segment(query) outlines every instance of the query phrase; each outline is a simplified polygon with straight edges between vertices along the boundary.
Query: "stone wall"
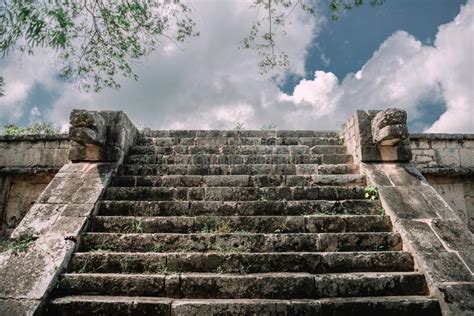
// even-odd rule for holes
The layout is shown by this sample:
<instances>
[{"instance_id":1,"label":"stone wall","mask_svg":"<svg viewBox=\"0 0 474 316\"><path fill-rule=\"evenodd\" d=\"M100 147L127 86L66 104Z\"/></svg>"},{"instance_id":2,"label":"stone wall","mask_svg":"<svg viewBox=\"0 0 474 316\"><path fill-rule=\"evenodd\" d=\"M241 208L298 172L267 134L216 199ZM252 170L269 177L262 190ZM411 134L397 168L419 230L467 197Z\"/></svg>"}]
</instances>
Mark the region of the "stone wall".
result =
<instances>
[{"instance_id":1,"label":"stone wall","mask_svg":"<svg viewBox=\"0 0 474 316\"><path fill-rule=\"evenodd\" d=\"M410 140L413 156L413 162L420 171L425 174L456 174L469 173L474 171L474 134L410 134Z\"/></svg>"},{"instance_id":2,"label":"stone wall","mask_svg":"<svg viewBox=\"0 0 474 316\"><path fill-rule=\"evenodd\" d=\"M5 193L3 208L3 218L0 219L1 230L5 236L10 235L11 231L17 226L41 193L46 187L53 177L55 175L48 173L41 173L34 175L13 175L5 178L6 186L9 186Z\"/></svg>"},{"instance_id":3,"label":"stone wall","mask_svg":"<svg viewBox=\"0 0 474 316\"><path fill-rule=\"evenodd\" d=\"M23 173L34 173L36 171L58 171L62 166L68 162L69 147L70 147L68 136L66 133L61 135L36 135L14 136L0 136L0 172Z\"/></svg>"},{"instance_id":4,"label":"stone wall","mask_svg":"<svg viewBox=\"0 0 474 316\"><path fill-rule=\"evenodd\" d=\"M469 226L470 230L474 232L474 134L410 134L410 140L413 156L413 163L420 170L427 180L450 205Z\"/></svg>"},{"instance_id":5,"label":"stone wall","mask_svg":"<svg viewBox=\"0 0 474 316\"><path fill-rule=\"evenodd\" d=\"M0 136L0 239L8 237L11 232L19 223L35 201L61 167L68 162L69 146L68 134L62 135L36 135L14 136Z\"/></svg>"}]
</instances>

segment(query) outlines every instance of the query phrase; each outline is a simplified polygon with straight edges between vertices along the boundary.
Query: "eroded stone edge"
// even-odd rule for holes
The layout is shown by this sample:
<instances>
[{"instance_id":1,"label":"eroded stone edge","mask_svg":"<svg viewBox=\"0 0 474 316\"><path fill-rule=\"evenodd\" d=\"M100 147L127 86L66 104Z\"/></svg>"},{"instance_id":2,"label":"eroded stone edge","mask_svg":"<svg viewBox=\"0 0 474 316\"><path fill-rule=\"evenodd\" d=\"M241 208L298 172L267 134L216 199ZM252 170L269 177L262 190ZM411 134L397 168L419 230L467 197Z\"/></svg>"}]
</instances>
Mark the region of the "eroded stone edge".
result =
<instances>
[{"instance_id":1,"label":"eroded stone edge","mask_svg":"<svg viewBox=\"0 0 474 316\"><path fill-rule=\"evenodd\" d=\"M453 240L443 240L440 228L435 226L436 221L447 220L456 222L457 228L464 230L460 236L468 235L472 241L473 236L466 224L462 222L458 215L428 183L411 163L361 163L361 172L367 176L369 182L378 187L382 205L392 221L394 229L401 234L404 249L413 254L416 268L424 274L431 294L439 300L443 315L461 315L470 307L460 299L472 295L474 284L474 273L460 254L460 249L452 249ZM414 214L407 215L406 210L402 208L404 201L414 200L423 201L424 210L414 208L410 209ZM426 229L429 234L426 239L422 240L413 237L413 225L418 225ZM464 291L466 295L446 296L446 286L462 285L459 291ZM398 205L388 194L391 190L383 190L384 187L396 189L401 196L401 200ZM459 270L455 275L442 269L451 269L453 264ZM438 257L448 260L450 264L435 264ZM474 252L472 244L467 243L468 251ZM465 244L466 240L456 240L455 244ZM414 175L407 181L407 173ZM397 181L393 181L393 177L397 177ZM456 238L448 233L451 238Z\"/></svg>"},{"instance_id":2,"label":"eroded stone edge","mask_svg":"<svg viewBox=\"0 0 474 316\"><path fill-rule=\"evenodd\" d=\"M33 233L35 239L25 252L14 255L10 252L2 253L0 260L0 274L2 281L0 285L0 310L11 311L20 311L26 315L33 315L41 309L58 276L67 265L76 245L80 233L87 223L89 217L94 211L96 205L108 184L113 172L117 167L117 163L69 163L62 168L42 194L38 200L40 207L32 207L25 217L12 234L14 238L28 231ZM60 188L55 187L60 183ZM40 216L39 212L46 216Z\"/></svg>"}]
</instances>

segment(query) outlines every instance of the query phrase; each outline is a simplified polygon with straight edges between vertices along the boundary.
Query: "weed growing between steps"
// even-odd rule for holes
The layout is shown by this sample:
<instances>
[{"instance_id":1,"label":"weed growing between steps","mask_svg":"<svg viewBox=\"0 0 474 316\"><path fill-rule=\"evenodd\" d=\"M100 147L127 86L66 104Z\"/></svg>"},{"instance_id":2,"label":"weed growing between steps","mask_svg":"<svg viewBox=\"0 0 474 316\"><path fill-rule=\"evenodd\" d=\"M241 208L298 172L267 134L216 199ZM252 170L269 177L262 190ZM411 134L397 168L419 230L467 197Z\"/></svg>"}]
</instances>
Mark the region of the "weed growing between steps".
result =
<instances>
[{"instance_id":1,"label":"weed growing between steps","mask_svg":"<svg viewBox=\"0 0 474 316\"><path fill-rule=\"evenodd\" d=\"M241 264L238 268L234 268L228 267L218 266L215 270L214 272L216 273L223 274L227 273L240 274L246 274L250 273L250 271L249 267L246 267L242 265Z\"/></svg>"},{"instance_id":2,"label":"weed growing between steps","mask_svg":"<svg viewBox=\"0 0 474 316\"><path fill-rule=\"evenodd\" d=\"M27 230L19 235L17 238L7 241L6 246L7 244L7 249L10 250L13 255L18 255L19 253L26 252L29 248L32 243L38 238L36 237L35 236L35 232L32 230Z\"/></svg>"},{"instance_id":3,"label":"weed growing between steps","mask_svg":"<svg viewBox=\"0 0 474 316\"><path fill-rule=\"evenodd\" d=\"M105 237L94 251L97 252L105 252L112 251L114 250L114 246L111 244L109 242Z\"/></svg>"},{"instance_id":4,"label":"weed growing between steps","mask_svg":"<svg viewBox=\"0 0 474 316\"><path fill-rule=\"evenodd\" d=\"M301 214L306 217L317 216L333 216L338 214L337 210L331 209L322 209L319 211L313 212L307 211L305 211Z\"/></svg>"},{"instance_id":5,"label":"weed growing between steps","mask_svg":"<svg viewBox=\"0 0 474 316\"><path fill-rule=\"evenodd\" d=\"M216 252L225 253L236 253L247 252L251 252L251 249L242 245L241 245L237 247L225 246L220 246L216 247Z\"/></svg>"},{"instance_id":6,"label":"weed growing between steps","mask_svg":"<svg viewBox=\"0 0 474 316\"><path fill-rule=\"evenodd\" d=\"M107 271L107 265L108 264L104 263L99 266L95 266L93 260L85 259L83 263L80 268L80 269L77 270L77 273L101 273Z\"/></svg>"},{"instance_id":7,"label":"weed growing between steps","mask_svg":"<svg viewBox=\"0 0 474 316\"><path fill-rule=\"evenodd\" d=\"M81 267L78 271L78 273L84 273L88 271L88 267L89 261L90 260L86 259Z\"/></svg>"},{"instance_id":8,"label":"weed growing between steps","mask_svg":"<svg viewBox=\"0 0 474 316\"><path fill-rule=\"evenodd\" d=\"M281 233L286 231L288 227L287 223L285 222L283 222L278 228L274 230L274 233Z\"/></svg>"},{"instance_id":9,"label":"weed growing between steps","mask_svg":"<svg viewBox=\"0 0 474 316\"><path fill-rule=\"evenodd\" d=\"M339 132L337 143L338 141L338 145L344 145L345 140L344 137L344 132L345 131L341 130Z\"/></svg>"},{"instance_id":10,"label":"weed growing between steps","mask_svg":"<svg viewBox=\"0 0 474 316\"><path fill-rule=\"evenodd\" d=\"M154 252L161 253L165 251L165 244L162 242L158 242L160 243L156 243L151 247L150 252Z\"/></svg>"},{"instance_id":11,"label":"weed growing between steps","mask_svg":"<svg viewBox=\"0 0 474 316\"><path fill-rule=\"evenodd\" d=\"M127 233L142 233L144 232L143 225L143 220L141 219L134 219L130 226L126 230Z\"/></svg>"},{"instance_id":12,"label":"weed growing between steps","mask_svg":"<svg viewBox=\"0 0 474 316\"><path fill-rule=\"evenodd\" d=\"M374 200L378 199L378 191L377 187L370 185L364 188L364 197L367 199Z\"/></svg>"},{"instance_id":13,"label":"weed growing between steps","mask_svg":"<svg viewBox=\"0 0 474 316\"><path fill-rule=\"evenodd\" d=\"M153 270L146 270L143 272L147 273L151 273L149 274L155 273L167 275L171 273L168 271L168 267L159 267ZM181 271L177 271L175 272L179 272Z\"/></svg>"},{"instance_id":14,"label":"weed growing between steps","mask_svg":"<svg viewBox=\"0 0 474 316\"><path fill-rule=\"evenodd\" d=\"M205 224L201 230L201 233L211 233L222 234L231 233L232 231L229 221L222 221L214 218L209 221L209 222Z\"/></svg>"}]
</instances>

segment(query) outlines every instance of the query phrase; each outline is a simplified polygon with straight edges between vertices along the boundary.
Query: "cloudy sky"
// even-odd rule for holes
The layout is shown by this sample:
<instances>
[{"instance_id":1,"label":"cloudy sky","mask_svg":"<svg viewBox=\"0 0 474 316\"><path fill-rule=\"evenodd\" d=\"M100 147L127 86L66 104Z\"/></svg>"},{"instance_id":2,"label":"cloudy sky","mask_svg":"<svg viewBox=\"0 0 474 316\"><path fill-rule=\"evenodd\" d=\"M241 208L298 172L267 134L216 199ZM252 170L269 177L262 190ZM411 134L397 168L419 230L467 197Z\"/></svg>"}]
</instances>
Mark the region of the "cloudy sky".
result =
<instances>
[{"instance_id":1,"label":"cloudy sky","mask_svg":"<svg viewBox=\"0 0 474 316\"><path fill-rule=\"evenodd\" d=\"M70 109L77 108L104 110L123 109L138 126L157 129L214 128L234 128L237 122L244 123L245 128L254 129L273 123L280 129L337 129L357 109L380 109L397 106L408 111L410 132L455 132L474 133L474 0L387 0L383 6L375 8L359 8L333 22L328 19L327 0L320 0L316 17L311 19L295 13L287 36L278 44L290 57L290 66L265 76L258 74L258 56L253 52L238 49L240 40L247 34L256 14L245 0L193 0L193 15L201 35L178 47L171 45L144 60L136 70L141 79L137 81L123 81L121 90L107 90L98 94L81 92L73 84L57 81L57 67L54 52L40 51L32 57L12 54L0 62L0 72L7 82L6 96L0 99L0 127L9 122L24 125L37 120L51 121L66 128Z\"/></svg>"}]
</instances>

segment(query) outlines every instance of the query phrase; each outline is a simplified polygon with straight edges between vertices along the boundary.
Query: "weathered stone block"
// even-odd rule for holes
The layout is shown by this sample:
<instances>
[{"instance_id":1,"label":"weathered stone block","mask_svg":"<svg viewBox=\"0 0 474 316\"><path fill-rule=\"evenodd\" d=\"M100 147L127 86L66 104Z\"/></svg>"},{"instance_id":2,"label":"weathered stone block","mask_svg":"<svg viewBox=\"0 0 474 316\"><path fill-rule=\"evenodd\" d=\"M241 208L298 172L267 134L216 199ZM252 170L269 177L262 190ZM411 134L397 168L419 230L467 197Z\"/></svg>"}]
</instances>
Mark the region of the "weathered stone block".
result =
<instances>
[{"instance_id":1,"label":"weathered stone block","mask_svg":"<svg viewBox=\"0 0 474 316\"><path fill-rule=\"evenodd\" d=\"M119 111L99 111L99 112L79 110L74 110L71 114L70 121L71 123L70 136L72 143L70 154L70 161L116 161L120 160L134 141L139 135L138 131L123 112Z\"/></svg>"},{"instance_id":2,"label":"weathered stone block","mask_svg":"<svg viewBox=\"0 0 474 316\"><path fill-rule=\"evenodd\" d=\"M74 244L72 241L66 240L61 236L42 236L32 243L27 252L21 252L16 255L9 253L3 258L0 267L0 278L2 282L0 285L0 297L20 300L42 300L52 285L51 282L57 272L68 259L73 250Z\"/></svg>"},{"instance_id":3,"label":"weathered stone block","mask_svg":"<svg viewBox=\"0 0 474 316\"><path fill-rule=\"evenodd\" d=\"M448 310L451 315L472 315L474 310L474 282L458 284L444 284L439 287L439 291L440 291Z\"/></svg>"},{"instance_id":4,"label":"weathered stone block","mask_svg":"<svg viewBox=\"0 0 474 316\"><path fill-rule=\"evenodd\" d=\"M245 315L287 315L290 302L281 300L259 300L258 302L250 300L175 300L172 304L172 315ZM295 311L294 315L309 315L312 313L304 313L311 311L317 311L316 307L313 308L295 307Z\"/></svg>"},{"instance_id":5,"label":"weathered stone block","mask_svg":"<svg viewBox=\"0 0 474 316\"><path fill-rule=\"evenodd\" d=\"M456 211L452 209L449 205L436 191L432 186L424 185L419 187L419 191L430 206L432 210L433 210L437 213L437 217L442 218L449 218L458 219L459 217Z\"/></svg>"},{"instance_id":6,"label":"weathered stone block","mask_svg":"<svg viewBox=\"0 0 474 316\"><path fill-rule=\"evenodd\" d=\"M464 140L464 143L463 141L462 147L465 148L474 149L474 140L470 139L471 140Z\"/></svg>"},{"instance_id":7,"label":"weathered stone block","mask_svg":"<svg viewBox=\"0 0 474 316\"><path fill-rule=\"evenodd\" d=\"M391 210L398 218L413 219L426 219L438 217L437 210L433 208L420 191L424 187L420 186L408 186L404 187L398 186L400 187L379 187L379 195L384 204L384 206Z\"/></svg>"},{"instance_id":8,"label":"weathered stone block","mask_svg":"<svg viewBox=\"0 0 474 316\"><path fill-rule=\"evenodd\" d=\"M422 150L414 150L413 153L413 161L416 163L424 163L433 162L436 160L435 155L435 151L432 149L424 149Z\"/></svg>"},{"instance_id":9,"label":"weathered stone block","mask_svg":"<svg viewBox=\"0 0 474 316\"><path fill-rule=\"evenodd\" d=\"M70 115L70 122L71 126L76 127L88 127L97 130L103 127L106 123L103 117L99 115L99 113L95 111L78 110L74 109Z\"/></svg>"},{"instance_id":10,"label":"weathered stone block","mask_svg":"<svg viewBox=\"0 0 474 316\"><path fill-rule=\"evenodd\" d=\"M17 315L21 316L25 315L33 315L38 307L40 306L42 302L41 300L37 300L21 299L22 300L14 299L0 299L0 315Z\"/></svg>"},{"instance_id":11,"label":"weathered stone block","mask_svg":"<svg viewBox=\"0 0 474 316\"><path fill-rule=\"evenodd\" d=\"M102 145L105 141L105 132L100 133L97 131L90 128L84 127L72 127L69 131L70 136L71 140L73 140L78 143L83 144L93 144Z\"/></svg>"},{"instance_id":12,"label":"weathered stone block","mask_svg":"<svg viewBox=\"0 0 474 316\"><path fill-rule=\"evenodd\" d=\"M408 162L412 159L412 155L410 146L405 142L401 142L396 145L392 146L388 145L379 145L376 149L378 150L380 159L376 160L372 160L374 161L395 162ZM369 159L364 158L363 161L369 161Z\"/></svg>"},{"instance_id":13,"label":"weathered stone block","mask_svg":"<svg viewBox=\"0 0 474 316\"><path fill-rule=\"evenodd\" d=\"M171 315L171 304L173 301L172 299L162 298L155 298L139 297L134 300L133 305L133 314L140 315L160 315L167 316ZM193 314L188 314L191 315Z\"/></svg>"},{"instance_id":14,"label":"weathered stone block","mask_svg":"<svg viewBox=\"0 0 474 316\"><path fill-rule=\"evenodd\" d=\"M395 109L389 109L385 111L357 111L353 118L355 124L351 128L350 124L345 124L345 135L349 137L346 143L349 153L354 155L354 160L357 164L360 161L368 162L387 161L408 161L412 158L411 153L411 149L408 138L408 132L406 126L406 112ZM355 135L352 140L351 134Z\"/></svg>"},{"instance_id":15,"label":"weathered stone block","mask_svg":"<svg viewBox=\"0 0 474 316\"><path fill-rule=\"evenodd\" d=\"M49 181L51 181L52 175L46 174L39 175L18 175L9 177L9 181L8 190L6 187L4 204L3 202L2 206L5 206L3 215L2 217L7 229L13 229L18 225L40 194L46 187Z\"/></svg>"},{"instance_id":16,"label":"weathered stone block","mask_svg":"<svg viewBox=\"0 0 474 316\"><path fill-rule=\"evenodd\" d=\"M381 128L378 132L374 137L374 141L382 145L386 145L391 146L395 145L401 141L408 138L408 131L406 125L392 125Z\"/></svg>"},{"instance_id":17,"label":"weathered stone block","mask_svg":"<svg viewBox=\"0 0 474 316\"><path fill-rule=\"evenodd\" d=\"M463 222L468 223L468 211L466 210L474 209L474 207L469 207L467 204L468 200L468 196L469 189L465 189L465 185L462 183L457 183L456 177L432 176L427 177L428 181L443 198L457 214Z\"/></svg>"},{"instance_id":18,"label":"weathered stone block","mask_svg":"<svg viewBox=\"0 0 474 316\"><path fill-rule=\"evenodd\" d=\"M405 111L397 109L387 109L376 114L371 123L373 140L376 144L385 145L395 145L404 140L408 138L408 131L406 125L406 120L407 116Z\"/></svg>"},{"instance_id":19,"label":"weathered stone block","mask_svg":"<svg viewBox=\"0 0 474 316\"><path fill-rule=\"evenodd\" d=\"M434 219L432 222L433 229L436 233L450 249L457 251L469 252L474 250L474 234L470 231L466 229L466 225L461 221L457 219Z\"/></svg>"},{"instance_id":20,"label":"weathered stone block","mask_svg":"<svg viewBox=\"0 0 474 316\"><path fill-rule=\"evenodd\" d=\"M360 159L363 161L373 161L378 162L376 161L381 161L381 154L377 146L373 145L374 146L361 146L360 149Z\"/></svg>"},{"instance_id":21,"label":"weathered stone block","mask_svg":"<svg viewBox=\"0 0 474 316\"><path fill-rule=\"evenodd\" d=\"M71 141L71 145L69 153L69 159L74 162L81 161L101 161L102 149L100 146L92 144L81 144Z\"/></svg>"},{"instance_id":22,"label":"weathered stone block","mask_svg":"<svg viewBox=\"0 0 474 316\"><path fill-rule=\"evenodd\" d=\"M459 151L460 159L460 163L461 167L466 168L474 168L474 148L470 149L462 148Z\"/></svg>"},{"instance_id":23,"label":"weathered stone block","mask_svg":"<svg viewBox=\"0 0 474 316\"><path fill-rule=\"evenodd\" d=\"M421 259L419 264L421 269L426 274L428 278L432 280L438 285L442 282L459 282L474 281L473 277L471 273L463 263L456 253L448 252L425 252L417 254Z\"/></svg>"},{"instance_id":24,"label":"weathered stone block","mask_svg":"<svg viewBox=\"0 0 474 316\"><path fill-rule=\"evenodd\" d=\"M389 126L400 124L406 124L407 116L406 112L402 110L394 108L390 108L383 111L379 111L372 119L372 129L380 129Z\"/></svg>"},{"instance_id":25,"label":"weathered stone block","mask_svg":"<svg viewBox=\"0 0 474 316\"><path fill-rule=\"evenodd\" d=\"M436 161L440 167L460 167L461 163L460 162L460 156L459 149L445 148L447 149L436 149L435 151L435 155Z\"/></svg>"},{"instance_id":26,"label":"weathered stone block","mask_svg":"<svg viewBox=\"0 0 474 316\"><path fill-rule=\"evenodd\" d=\"M76 204L82 203L89 204L95 203L99 198L104 190L104 188L103 187L99 187L91 188L80 187L74 194L71 199L70 202Z\"/></svg>"},{"instance_id":27,"label":"weathered stone block","mask_svg":"<svg viewBox=\"0 0 474 316\"><path fill-rule=\"evenodd\" d=\"M39 203L51 203L53 204L58 203L62 203L66 204L71 201L76 192L81 186L84 180L80 178L54 178L39 197L38 200Z\"/></svg>"},{"instance_id":28,"label":"weathered stone block","mask_svg":"<svg viewBox=\"0 0 474 316\"><path fill-rule=\"evenodd\" d=\"M445 140L437 140L433 139L429 142L431 143L431 148L436 149L443 149L447 148L447 141Z\"/></svg>"},{"instance_id":29,"label":"weathered stone block","mask_svg":"<svg viewBox=\"0 0 474 316\"><path fill-rule=\"evenodd\" d=\"M472 247L469 249L468 249L465 251L458 252L459 257L463 260L463 262L467 267L470 271L474 271L474 252L472 252Z\"/></svg>"},{"instance_id":30,"label":"weathered stone block","mask_svg":"<svg viewBox=\"0 0 474 316\"><path fill-rule=\"evenodd\" d=\"M21 222L13 232L12 234L12 238L17 238L23 233L30 231L34 232L35 235L42 235L48 232L66 206L65 204L35 204L28 212Z\"/></svg>"},{"instance_id":31,"label":"weathered stone block","mask_svg":"<svg viewBox=\"0 0 474 316\"><path fill-rule=\"evenodd\" d=\"M66 237L71 238L76 238L81 232L83 228L87 221L87 217L80 217L62 216L62 213L57 219L50 229L48 234Z\"/></svg>"},{"instance_id":32,"label":"weathered stone block","mask_svg":"<svg viewBox=\"0 0 474 316\"><path fill-rule=\"evenodd\" d=\"M425 180L421 173L411 164L383 164L383 170L392 183L396 186L414 186L421 185Z\"/></svg>"},{"instance_id":33,"label":"weathered stone block","mask_svg":"<svg viewBox=\"0 0 474 316\"><path fill-rule=\"evenodd\" d=\"M413 150L418 149L430 149L430 144L427 140L417 139L418 140L414 140L410 143Z\"/></svg>"},{"instance_id":34,"label":"weathered stone block","mask_svg":"<svg viewBox=\"0 0 474 316\"><path fill-rule=\"evenodd\" d=\"M76 204L68 203L66 207L61 214L61 216L68 217L86 217L92 214L94 209L95 204L94 203L88 204Z\"/></svg>"},{"instance_id":35,"label":"weathered stone block","mask_svg":"<svg viewBox=\"0 0 474 316\"><path fill-rule=\"evenodd\" d=\"M83 162L81 163L73 163L65 164L59 171L59 173L74 173L79 174L86 170L90 165L90 163Z\"/></svg>"},{"instance_id":36,"label":"weathered stone block","mask_svg":"<svg viewBox=\"0 0 474 316\"><path fill-rule=\"evenodd\" d=\"M434 253L447 252L443 245L439 239L432 230L429 224L422 221L402 219L397 222L401 234L406 237L410 247L414 250L416 254L422 256L429 253Z\"/></svg>"}]
</instances>

